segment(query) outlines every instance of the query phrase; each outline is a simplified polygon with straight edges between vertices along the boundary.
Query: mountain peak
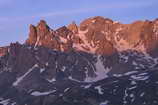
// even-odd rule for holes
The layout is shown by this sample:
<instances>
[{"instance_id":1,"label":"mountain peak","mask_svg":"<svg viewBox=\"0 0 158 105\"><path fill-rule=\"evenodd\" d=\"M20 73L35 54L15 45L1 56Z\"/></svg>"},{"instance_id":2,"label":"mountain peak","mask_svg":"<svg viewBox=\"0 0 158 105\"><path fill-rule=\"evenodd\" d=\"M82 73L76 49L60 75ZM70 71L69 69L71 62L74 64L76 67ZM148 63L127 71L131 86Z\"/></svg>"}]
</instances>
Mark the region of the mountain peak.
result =
<instances>
[{"instance_id":1,"label":"mountain peak","mask_svg":"<svg viewBox=\"0 0 158 105\"><path fill-rule=\"evenodd\" d=\"M45 30L49 29L49 26L48 26L46 21L44 20L40 20L40 21L37 26L37 28L39 28L41 30Z\"/></svg>"},{"instance_id":2,"label":"mountain peak","mask_svg":"<svg viewBox=\"0 0 158 105\"><path fill-rule=\"evenodd\" d=\"M74 33L78 33L78 27L76 23L74 22L73 22L66 27Z\"/></svg>"},{"instance_id":3,"label":"mountain peak","mask_svg":"<svg viewBox=\"0 0 158 105\"><path fill-rule=\"evenodd\" d=\"M67 26L64 26L56 30L54 30L50 29L46 22L47 21L42 20L39 22L37 26L30 25L30 31L28 40L26 42L31 45L38 46L42 46L54 49L61 51L65 51L76 50L82 51L90 53L101 54L112 54L118 51L128 50L128 49L148 52L152 52L153 48L154 50L158 44L157 41L158 25L156 21L157 20L151 21L136 21L130 24L122 24L118 22L112 21L111 19L102 17L100 16L95 16L97 17L93 17L83 20L78 27L75 22L73 22Z\"/></svg>"},{"instance_id":4,"label":"mountain peak","mask_svg":"<svg viewBox=\"0 0 158 105\"><path fill-rule=\"evenodd\" d=\"M158 54L158 21L137 21L130 24L122 24L103 17L93 17L85 20L78 26L74 22L68 26L64 26L56 30L50 29L45 21L40 21L37 26L31 25L28 39L25 44L15 43L11 43L10 46L4 47L0 47L0 104L7 105L65 105L118 105L157 105L158 77L158 73L157 69L158 65L158 55L154 57L147 53L155 52L153 53Z\"/></svg>"}]
</instances>

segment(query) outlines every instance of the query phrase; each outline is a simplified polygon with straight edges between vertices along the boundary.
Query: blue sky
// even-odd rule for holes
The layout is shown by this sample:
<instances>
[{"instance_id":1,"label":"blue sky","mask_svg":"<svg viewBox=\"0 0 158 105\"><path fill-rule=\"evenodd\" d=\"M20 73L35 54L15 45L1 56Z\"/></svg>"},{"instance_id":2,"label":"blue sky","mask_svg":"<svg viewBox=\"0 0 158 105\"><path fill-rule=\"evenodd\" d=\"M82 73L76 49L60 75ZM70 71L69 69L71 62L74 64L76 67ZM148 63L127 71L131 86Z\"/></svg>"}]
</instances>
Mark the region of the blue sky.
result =
<instances>
[{"instance_id":1,"label":"blue sky","mask_svg":"<svg viewBox=\"0 0 158 105\"><path fill-rule=\"evenodd\" d=\"M125 23L131 23L132 21L139 20L147 20L145 19L152 20L158 17L158 0L0 0L0 46L9 45L10 42L14 42L18 41L22 43L26 40L28 36L28 32L29 24L33 24L35 25L42 19L46 20L50 27L54 29L70 23L75 20L78 24L79 23L86 18L93 16L102 16Z\"/></svg>"}]
</instances>

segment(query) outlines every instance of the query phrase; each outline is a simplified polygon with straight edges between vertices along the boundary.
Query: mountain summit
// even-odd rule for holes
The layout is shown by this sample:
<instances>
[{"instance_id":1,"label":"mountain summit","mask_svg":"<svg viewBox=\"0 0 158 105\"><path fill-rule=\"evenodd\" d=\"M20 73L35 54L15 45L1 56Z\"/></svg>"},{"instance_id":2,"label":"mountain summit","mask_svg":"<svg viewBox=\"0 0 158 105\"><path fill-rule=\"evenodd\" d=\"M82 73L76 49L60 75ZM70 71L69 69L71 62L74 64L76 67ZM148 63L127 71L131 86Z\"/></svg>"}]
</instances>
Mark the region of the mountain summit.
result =
<instances>
[{"instance_id":1,"label":"mountain summit","mask_svg":"<svg viewBox=\"0 0 158 105\"><path fill-rule=\"evenodd\" d=\"M73 104L80 105L158 105L158 93L157 95L158 87L158 47L158 19L151 21L148 20L144 21L137 21L130 24L123 24L104 17L96 16L85 20L78 25L74 22L73 22L67 26L64 26L56 30L51 29L43 19L35 26L30 24L29 36L25 43L21 44L17 42L5 47L0 47L0 105L75 105Z\"/></svg>"},{"instance_id":2,"label":"mountain summit","mask_svg":"<svg viewBox=\"0 0 158 105\"><path fill-rule=\"evenodd\" d=\"M155 54L153 51L157 48L158 42L158 20L151 21L145 20L147 21L137 21L130 24L122 24L118 22L113 21L107 18L103 18L103 17L98 16L96 17L89 18L85 20L78 26L73 22L73 23L67 26L64 26L56 30L54 30L50 29L46 22L43 20L40 21L37 26L30 25L30 31L28 40L26 42L27 44L37 46L43 46L49 48L55 49L61 51L68 51L75 50L96 54L101 54L110 55L116 52L121 51L130 50L128 49L134 50L151 53L151 54Z\"/></svg>"}]
</instances>

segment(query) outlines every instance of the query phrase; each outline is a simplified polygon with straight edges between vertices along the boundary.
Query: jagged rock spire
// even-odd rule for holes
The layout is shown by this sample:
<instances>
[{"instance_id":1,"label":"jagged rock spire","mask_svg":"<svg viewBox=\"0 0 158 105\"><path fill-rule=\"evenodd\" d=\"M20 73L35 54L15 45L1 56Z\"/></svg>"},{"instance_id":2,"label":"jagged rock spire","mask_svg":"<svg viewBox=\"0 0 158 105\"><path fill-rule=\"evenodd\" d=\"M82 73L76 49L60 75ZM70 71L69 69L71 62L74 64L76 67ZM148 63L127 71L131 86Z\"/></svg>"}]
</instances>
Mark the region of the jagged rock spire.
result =
<instances>
[{"instance_id":1,"label":"jagged rock spire","mask_svg":"<svg viewBox=\"0 0 158 105\"><path fill-rule=\"evenodd\" d=\"M74 33L78 33L78 27L75 22L74 20L73 22L66 27Z\"/></svg>"}]
</instances>

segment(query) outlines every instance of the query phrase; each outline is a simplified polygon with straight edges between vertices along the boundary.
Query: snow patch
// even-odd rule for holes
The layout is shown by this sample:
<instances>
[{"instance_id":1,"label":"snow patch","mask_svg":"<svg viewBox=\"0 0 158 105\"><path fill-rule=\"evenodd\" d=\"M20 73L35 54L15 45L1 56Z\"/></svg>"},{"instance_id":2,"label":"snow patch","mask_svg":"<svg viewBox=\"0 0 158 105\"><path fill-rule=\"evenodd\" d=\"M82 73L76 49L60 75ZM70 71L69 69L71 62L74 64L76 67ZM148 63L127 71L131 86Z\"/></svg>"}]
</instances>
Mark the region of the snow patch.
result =
<instances>
[{"instance_id":1,"label":"snow patch","mask_svg":"<svg viewBox=\"0 0 158 105\"><path fill-rule=\"evenodd\" d=\"M45 68L41 68L40 70L40 74L41 73L45 71Z\"/></svg>"},{"instance_id":2,"label":"snow patch","mask_svg":"<svg viewBox=\"0 0 158 105\"><path fill-rule=\"evenodd\" d=\"M95 79L96 81L106 78L107 76L108 78L107 73L112 69L107 67L105 68L103 64L103 63L100 58L102 57L100 56L98 56L97 59L97 61L95 65L96 67L96 73L97 77Z\"/></svg>"},{"instance_id":3,"label":"snow patch","mask_svg":"<svg viewBox=\"0 0 158 105\"><path fill-rule=\"evenodd\" d=\"M113 74L114 77L120 77L124 75L121 74Z\"/></svg>"},{"instance_id":4,"label":"snow patch","mask_svg":"<svg viewBox=\"0 0 158 105\"><path fill-rule=\"evenodd\" d=\"M102 102L98 105L108 105L108 101L103 101L105 102Z\"/></svg>"},{"instance_id":5,"label":"snow patch","mask_svg":"<svg viewBox=\"0 0 158 105\"><path fill-rule=\"evenodd\" d=\"M33 96L43 96L48 95L55 92L57 90L52 90L54 91L43 92L35 91L30 94Z\"/></svg>"},{"instance_id":6,"label":"snow patch","mask_svg":"<svg viewBox=\"0 0 158 105\"><path fill-rule=\"evenodd\" d=\"M113 24L118 24L119 22L118 21L114 21Z\"/></svg>"},{"instance_id":7,"label":"snow patch","mask_svg":"<svg viewBox=\"0 0 158 105\"><path fill-rule=\"evenodd\" d=\"M132 90L138 87L136 86L132 86L134 87L131 87L127 90Z\"/></svg>"},{"instance_id":8,"label":"snow patch","mask_svg":"<svg viewBox=\"0 0 158 105\"><path fill-rule=\"evenodd\" d=\"M45 65L48 66L49 64L47 61Z\"/></svg>"},{"instance_id":9,"label":"snow patch","mask_svg":"<svg viewBox=\"0 0 158 105\"><path fill-rule=\"evenodd\" d=\"M38 44L40 40L40 35L39 37L38 35L37 40L34 47L35 49Z\"/></svg>"},{"instance_id":10,"label":"snow patch","mask_svg":"<svg viewBox=\"0 0 158 105\"><path fill-rule=\"evenodd\" d=\"M54 78L50 79L52 80L48 79L46 80L51 83L56 81L56 79Z\"/></svg>"},{"instance_id":11,"label":"snow patch","mask_svg":"<svg viewBox=\"0 0 158 105\"><path fill-rule=\"evenodd\" d=\"M131 85L136 85L137 84L136 81L131 81Z\"/></svg>"},{"instance_id":12,"label":"snow patch","mask_svg":"<svg viewBox=\"0 0 158 105\"><path fill-rule=\"evenodd\" d=\"M17 79L13 84L13 86L17 86L28 74L34 70L34 68L38 67L38 65L36 64L31 68L22 76L18 78Z\"/></svg>"},{"instance_id":13,"label":"snow patch","mask_svg":"<svg viewBox=\"0 0 158 105\"><path fill-rule=\"evenodd\" d=\"M91 87L91 84L84 86L85 89L87 89Z\"/></svg>"},{"instance_id":14,"label":"snow patch","mask_svg":"<svg viewBox=\"0 0 158 105\"><path fill-rule=\"evenodd\" d=\"M8 99L0 101L0 104L7 105L11 102L9 102L10 100L11 99Z\"/></svg>"},{"instance_id":15,"label":"snow patch","mask_svg":"<svg viewBox=\"0 0 158 105\"><path fill-rule=\"evenodd\" d=\"M67 88L63 91L66 92L71 88Z\"/></svg>"},{"instance_id":16,"label":"snow patch","mask_svg":"<svg viewBox=\"0 0 158 105\"><path fill-rule=\"evenodd\" d=\"M96 86L95 89L97 89L99 94L103 95L104 93L102 90L101 86Z\"/></svg>"},{"instance_id":17,"label":"snow patch","mask_svg":"<svg viewBox=\"0 0 158 105\"><path fill-rule=\"evenodd\" d=\"M123 75L129 75L137 73L139 71L130 71L132 72L128 72Z\"/></svg>"},{"instance_id":18,"label":"snow patch","mask_svg":"<svg viewBox=\"0 0 158 105\"><path fill-rule=\"evenodd\" d=\"M144 92L139 95L142 97L146 94Z\"/></svg>"},{"instance_id":19,"label":"snow patch","mask_svg":"<svg viewBox=\"0 0 158 105\"><path fill-rule=\"evenodd\" d=\"M70 76L67 78L73 81L80 82L82 82L76 79L72 78L72 76Z\"/></svg>"},{"instance_id":20,"label":"snow patch","mask_svg":"<svg viewBox=\"0 0 158 105\"><path fill-rule=\"evenodd\" d=\"M66 69L66 67L64 65L61 70L62 71L64 72Z\"/></svg>"},{"instance_id":21,"label":"snow patch","mask_svg":"<svg viewBox=\"0 0 158 105\"><path fill-rule=\"evenodd\" d=\"M96 21L97 20L92 20L92 23L95 23Z\"/></svg>"},{"instance_id":22,"label":"snow patch","mask_svg":"<svg viewBox=\"0 0 158 105\"><path fill-rule=\"evenodd\" d=\"M134 94L130 94L130 97L133 98L134 96Z\"/></svg>"},{"instance_id":23,"label":"snow patch","mask_svg":"<svg viewBox=\"0 0 158 105\"><path fill-rule=\"evenodd\" d=\"M134 61L131 63L135 66L138 66L138 64Z\"/></svg>"},{"instance_id":24,"label":"snow patch","mask_svg":"<svg viewBox=\"0 0 158 105\"><path fill-rule=\"evenodd\" d=\"M88 77L88 75L86 76L85 81L86 82L94 82L104 79L108 77L107 73L112 69L108 67L105 68L100 58L101 58L100 54L98 57L97 55L97 61L95 65L96 69L95 73L96 75L96 77ZM86 74L87 74L87 73L86 72Z\"/></svg>"},{"instance_id":25,"label":"snow patch","mask_svg":"<svg viewBox=\"0 0 158 105\"><path fill-rule=\"evenodd\" d=\"M148 76L144 76L136 75L132 75L131 78L135 80L146 80L150 77Z\"/></svg>"},{"instance_id":26,"label":"snow patch","mask_svg":"<svg viewBox=\"0 0 158 105\"><path fill-rule=\"evenodd\" d=\"M67 43L67 39L62 37L59 37L60 41L63 43Z\"/></svg>"}]
</instances>

